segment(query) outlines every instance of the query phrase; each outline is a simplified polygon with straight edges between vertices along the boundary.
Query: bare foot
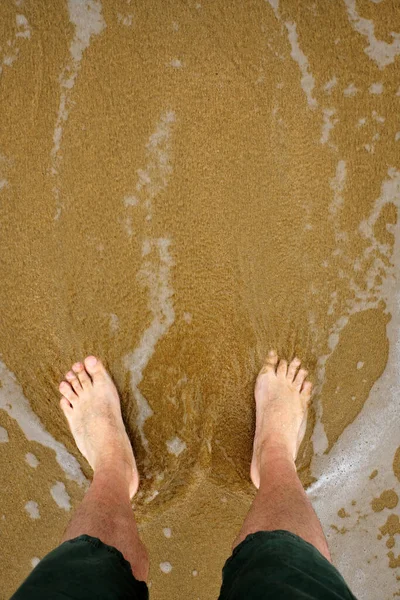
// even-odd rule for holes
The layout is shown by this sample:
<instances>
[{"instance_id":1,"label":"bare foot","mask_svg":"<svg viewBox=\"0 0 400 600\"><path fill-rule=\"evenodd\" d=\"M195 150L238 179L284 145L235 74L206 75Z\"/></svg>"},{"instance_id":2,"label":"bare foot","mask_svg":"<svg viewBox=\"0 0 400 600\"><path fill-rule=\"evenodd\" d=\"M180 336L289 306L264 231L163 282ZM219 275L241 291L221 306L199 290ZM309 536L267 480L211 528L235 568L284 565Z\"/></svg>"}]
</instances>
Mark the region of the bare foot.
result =
<instances>
[{"instance_id":1,"label":"bare foot","mask_svg":"<svg viewBox=\"0 0 400 600\"><path fill-rule=\"evenodd\" d=\"M271 350L268 355L267 359L257 378L254 392L256 404L256 428L250 474L252 481L257 489L260 485L260 469L262 456L273 448L285 451L294 463L299 448L305 433L307 420L307 411L311 395L312 386L311 382L305 380L308 374L305 369L300 368L301 361L296 358L288 365L285 360L280 360L278 365L278 357L275 351Z\"/></svg>"},{"instance_id":2,"label":"bare foot","mask_svg":"<svg viewBox=\"0 0 400 600\"><path fill-rule=\"evenodd\" d=\"M139 484L139 477L131 445L126 432L122 417L119 397L115 386L111 378L100 361L93 356L85 358L84 364L78 362L73 365L72 370L66 374L67 381L61 382L59 389L63 396L60 401L60 405L68 421L73 436L78 448L91 466L94 472L105 467L110 468L121 469L126 479L131 499L135 495Z\"/></svg>"}]
</instances>

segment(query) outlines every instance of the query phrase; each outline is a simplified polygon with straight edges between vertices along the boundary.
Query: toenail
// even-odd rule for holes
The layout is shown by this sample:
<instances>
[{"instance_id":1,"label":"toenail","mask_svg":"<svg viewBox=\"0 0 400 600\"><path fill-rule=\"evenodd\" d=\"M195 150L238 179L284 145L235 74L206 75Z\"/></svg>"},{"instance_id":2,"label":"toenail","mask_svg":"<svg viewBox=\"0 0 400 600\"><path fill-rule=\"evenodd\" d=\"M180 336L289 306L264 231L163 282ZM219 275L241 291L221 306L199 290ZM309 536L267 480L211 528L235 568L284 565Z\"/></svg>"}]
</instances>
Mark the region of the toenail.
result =
<instances>
[{"instance_id":1,"label":"toenail","mask_svg":"<svg viewBox=\"0 0 400 600\"><path fill-rule=\"evenodd\" d=\"M73 369L77 371L82 370L82 364L78 362L73 365Z\"/></svg>"},{"instance_id":2,"label":"toenail","mask_svg":"<svg viewBox=\"0 0 400 600\"><path fill-rule=\"evenodd\" d=\"M74 373L70 371L70 373L69 371L66 375L66 377L69 379L71 379L75 377Z\"/></svg>"},{"instance_id":3,"label":"toenail","mask_svg":"<svg viewBox=\"0 0 400 600\"><path fill-rule=\"evenodd\" d=\"M87 358L87 363L89 367L94 367L96 365L97 361L97 359L93 356L91 356Z\"/></svg>"}]
</instances>

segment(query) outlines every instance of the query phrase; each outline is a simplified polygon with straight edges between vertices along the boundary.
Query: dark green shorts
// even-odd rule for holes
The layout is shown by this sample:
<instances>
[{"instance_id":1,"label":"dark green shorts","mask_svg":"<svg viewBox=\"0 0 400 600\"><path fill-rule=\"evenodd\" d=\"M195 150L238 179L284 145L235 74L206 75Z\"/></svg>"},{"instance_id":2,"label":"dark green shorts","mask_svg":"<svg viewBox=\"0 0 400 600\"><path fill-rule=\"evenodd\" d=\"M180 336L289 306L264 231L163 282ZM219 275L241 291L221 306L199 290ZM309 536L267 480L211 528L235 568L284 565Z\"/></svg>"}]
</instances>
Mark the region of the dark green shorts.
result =
<instances>
[{"instance_id":1,"label":"dark green shorts","mask_svg":"<svg viewBox=\"0 0 400 600\"><path fill-rule=\"evenodd\" d=\"M313 546L301 538L287 531L278 530L276 531L261 531L249 535L234 550L232 555L226 562L223 568L223 581L219 600L356 600L343 578L335 567Z\"/></svg>"},{"instance_id":2,"label":"dark green shorts","mask_svg":"<svg viewBox=\"0 0 400 600\"><path fill-rule=\"evenodd\" d=\"M341 575L314 547L299 537L286 531L261 531L250 535L237 546L223 568L223 581L219 600L292 600L356 600ZM149 596L146 584L134 578L129 564L116 548L106 545L96 538L84 535L64 543L44 557L12 597L13 600L148 600Z\"/></svg>"}]
</instances>

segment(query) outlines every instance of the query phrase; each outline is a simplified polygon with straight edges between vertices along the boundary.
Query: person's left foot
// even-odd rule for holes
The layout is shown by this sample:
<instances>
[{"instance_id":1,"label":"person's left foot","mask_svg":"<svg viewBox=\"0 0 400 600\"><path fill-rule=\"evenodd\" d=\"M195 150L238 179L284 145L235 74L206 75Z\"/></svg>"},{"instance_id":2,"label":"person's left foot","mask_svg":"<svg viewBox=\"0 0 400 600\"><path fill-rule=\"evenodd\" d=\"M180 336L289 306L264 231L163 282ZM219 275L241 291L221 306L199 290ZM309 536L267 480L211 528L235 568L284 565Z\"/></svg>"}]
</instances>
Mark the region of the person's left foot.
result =
<instances>
[{"instance_id":1,"label":"person's left foot","mask_svg":"<svg viewBox=\"0 0 400 600\"><path fill-rule=\"evenodd\" d=\"M62 397L60 401L60 405L67 419L77 447L90 464L94 472L105 468L121 470L126 479L131 499L135 495L139 484L139 477L133 452L123 421L121 412L120 401L117 390L110 376L100 361L93 356L85 358L84 364L78 362L73 365L72 370L66 374L67 381L62 381L59 387Z\"/></svg>"}]
</instances>

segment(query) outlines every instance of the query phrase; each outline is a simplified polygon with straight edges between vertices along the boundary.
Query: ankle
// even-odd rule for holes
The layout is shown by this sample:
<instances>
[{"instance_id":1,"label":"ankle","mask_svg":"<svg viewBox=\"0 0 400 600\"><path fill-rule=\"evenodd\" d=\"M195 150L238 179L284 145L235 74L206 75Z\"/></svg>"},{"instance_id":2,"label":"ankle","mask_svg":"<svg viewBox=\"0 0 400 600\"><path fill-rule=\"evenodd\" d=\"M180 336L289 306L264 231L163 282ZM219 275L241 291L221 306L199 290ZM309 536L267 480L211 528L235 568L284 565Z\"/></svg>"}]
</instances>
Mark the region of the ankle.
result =
<instances>
[{"instance_id":1,"label":"ankle","mask_svg":"<svg viewBox=\"0 0 400 600\"><path fill-rule=\"evenodd\" d=\"M129 489L130 481L125 464L117 464L103 463L95 469L93 476L93 481L100 485L105 489L109 489L112 495L117 492L120 494L126 489L127 494L129 495Z\"/></svg>"},{"instance_id":2,"label":"ankle","mask_svg":"<svg viewBox=\"0 0 400 600\"><path fill-rule=\"evenodd\" d=\"M268 439L262 444L260 455L260 470L261 472L270 467L268 466L285 463L295 470L296 468L293 453L290 447L281 440Z\"/></svg>"},{"instance_id":3,"label":"ankle","mask_svg":"<svg viewBox=\"0 0 400 600\"><path fill-rule=\"evenodd\" d=\"M292 457L286 452L281 451L281 449L274 449L270 448L261 458L260 463L260 482L258 492L260 494L266 493L270 496L271 489L281 485L286 486L288 483L298 479L297 470L295 463Z\"/></svg>"}]
</instances>

